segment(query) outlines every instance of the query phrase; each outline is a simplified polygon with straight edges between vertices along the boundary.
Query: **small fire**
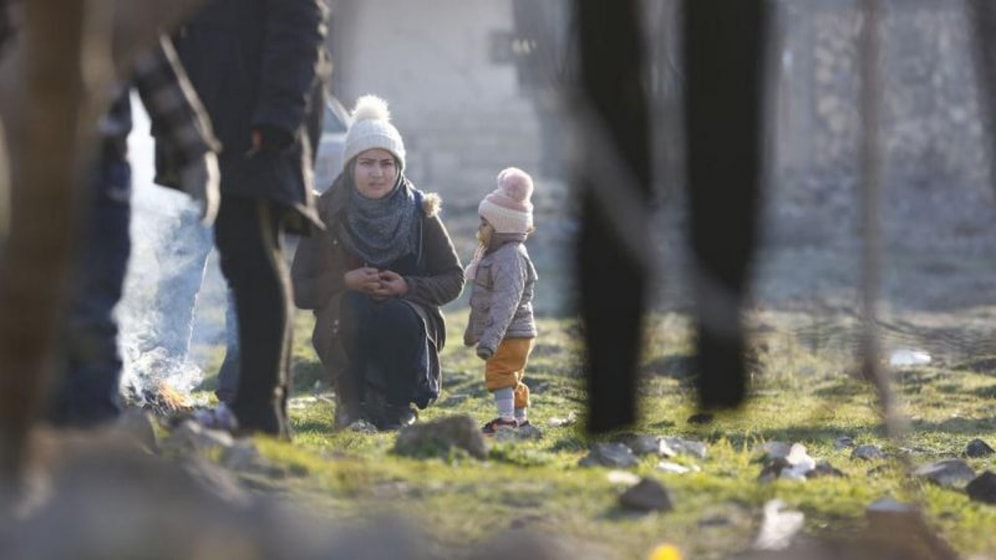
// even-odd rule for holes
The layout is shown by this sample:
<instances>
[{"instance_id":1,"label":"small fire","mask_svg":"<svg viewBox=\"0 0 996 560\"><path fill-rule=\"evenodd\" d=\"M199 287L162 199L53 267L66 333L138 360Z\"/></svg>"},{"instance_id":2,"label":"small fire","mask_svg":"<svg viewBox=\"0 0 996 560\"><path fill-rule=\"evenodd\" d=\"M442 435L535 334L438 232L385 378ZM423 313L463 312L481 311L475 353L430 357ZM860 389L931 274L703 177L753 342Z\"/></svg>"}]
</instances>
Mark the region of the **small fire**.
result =
<instances>
[{"instance_id":1,"label":"small fire","mask_svg":"<svg viewBox=\"0 0 996 560\"><path fill-rule=\"evenodd\" d=\"M175 389L165 380L160 380L156 385L154 393L149 400L155 402L155 407L161 409L169 413L183 412L192 410L193 406L188 396L183 394Z\"/></svg>"}]
</instances>

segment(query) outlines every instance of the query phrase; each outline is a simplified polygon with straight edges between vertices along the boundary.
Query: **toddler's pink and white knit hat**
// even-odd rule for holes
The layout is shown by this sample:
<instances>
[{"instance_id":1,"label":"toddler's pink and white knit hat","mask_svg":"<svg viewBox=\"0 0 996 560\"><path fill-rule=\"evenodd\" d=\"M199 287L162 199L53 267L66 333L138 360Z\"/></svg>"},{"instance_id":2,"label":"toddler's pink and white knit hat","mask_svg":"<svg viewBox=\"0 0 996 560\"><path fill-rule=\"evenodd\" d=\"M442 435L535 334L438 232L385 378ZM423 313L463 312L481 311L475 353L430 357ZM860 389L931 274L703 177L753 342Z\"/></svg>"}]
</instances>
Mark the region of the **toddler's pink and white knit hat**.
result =
<instances>
[{"instance_id":1,"label":"toddler's pink and white knit hat","mask_svg":"<svg viewBox=\"0 0 996 560\"><path fill-rule=\"evenodd\" d=\"M529 233L533 227L533 205L530 199L534 189L533 181L529 174L516 167L510 167L501 171L497 177L497 188L486 196L481 202L478 209L479 215L483 217L493 226L496 233Z\"/></svg>"}]
</instances>

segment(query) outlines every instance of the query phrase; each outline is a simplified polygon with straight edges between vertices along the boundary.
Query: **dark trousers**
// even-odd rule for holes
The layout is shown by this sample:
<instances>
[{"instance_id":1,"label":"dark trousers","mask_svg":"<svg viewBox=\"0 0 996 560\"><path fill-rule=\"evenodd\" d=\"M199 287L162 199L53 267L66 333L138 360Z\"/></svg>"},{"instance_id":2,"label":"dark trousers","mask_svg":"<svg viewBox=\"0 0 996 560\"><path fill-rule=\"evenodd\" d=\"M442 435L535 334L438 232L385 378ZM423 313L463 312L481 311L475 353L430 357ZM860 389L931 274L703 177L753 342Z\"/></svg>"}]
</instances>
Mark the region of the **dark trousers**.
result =
<instances>
[{"instance_id":1,"label":"dark trousers","mask_svg":"<svg viewBox=\"0 0 996 560\"><path fill-rule=\"evenodd\" d=\"M221 268L234 298L238 323L240 357L238 383L231 407L242 429L284 437L290 437L286 411L292 327L290 279L282 248L283 220L286 210L264 200L223 195L215 227L215 240L219 252Z\"/></svg>"},{"instance_id":2,"label":"dark trousers","mask_svg":"<svg viewBox=\"0 0 996 560\"><path fill-rule=\"evenodd\" d=\"M69 300L64 327L61 334L65 355L65 360L50 403L49 418L54 424L62 426L87 427L114 420L120 413L119 384L123 365L117 344L118 326L112 313L121 298L131 249L129 228L131 216L131 169L127 161L104 157L99 163L85 200L89 207L88 213L83 217L81 233L75 245Z\"/></svg>"},{"instance_id":3,"label":"dark trousers","mask_svg":"<svg viewBox=\"0 0 996 560\"><path fill-rule=\"evenodd\" d=\"M340 320L342 337L349 364L344 372L340 389L345 402L360 403L382 395L387 405L406 407L412 402L419 376L427 375L428 366L424 356L426 333L421 319L411 306L398 299L376 302L365 294L350 291L343 295Z\"/></svg>"}]
</instances>

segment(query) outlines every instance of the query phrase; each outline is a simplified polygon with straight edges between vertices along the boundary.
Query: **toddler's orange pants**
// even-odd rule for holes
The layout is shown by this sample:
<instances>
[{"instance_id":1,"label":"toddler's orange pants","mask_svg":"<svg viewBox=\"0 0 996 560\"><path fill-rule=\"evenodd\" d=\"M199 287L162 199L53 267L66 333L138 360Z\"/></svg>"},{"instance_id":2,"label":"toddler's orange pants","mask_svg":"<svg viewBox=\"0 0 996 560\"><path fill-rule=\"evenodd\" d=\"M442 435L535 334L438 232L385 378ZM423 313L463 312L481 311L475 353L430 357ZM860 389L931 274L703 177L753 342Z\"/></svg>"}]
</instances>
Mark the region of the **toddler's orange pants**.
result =
<instances>
[{"instance_id":1,"label":"toddler's orange pants","mask_svg":"<svg viewBox=\"0 0 996 560\"><path fill-rule=\"evenodd\" d=\"M535 340L534 338L509 338L503 340L492 357L485 362L485 377L486 387L489 391L493 391L509 387L514 387L515 408L525 408L529 406L529 387L522 382L529 356L533 348Z\"/></svg>"}]
</instances>

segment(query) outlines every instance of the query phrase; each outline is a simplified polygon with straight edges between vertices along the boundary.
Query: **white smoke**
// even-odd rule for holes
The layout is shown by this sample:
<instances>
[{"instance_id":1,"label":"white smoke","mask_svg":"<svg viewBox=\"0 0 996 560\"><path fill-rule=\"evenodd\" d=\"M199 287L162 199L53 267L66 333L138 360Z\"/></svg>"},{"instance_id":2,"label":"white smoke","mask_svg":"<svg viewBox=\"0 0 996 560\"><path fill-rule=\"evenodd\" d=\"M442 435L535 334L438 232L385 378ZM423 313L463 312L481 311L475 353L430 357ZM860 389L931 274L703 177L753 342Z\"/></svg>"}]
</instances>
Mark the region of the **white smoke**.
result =
<instances>
[{"instance_id":1,"label":"white smoke","mask_svg":"<svg viewBox=\"0 0 996 560\"><path fill-rule=\"evenodd\" d=\"M134 126L128 141L133 182L131 233L132 247L123 297L115 311L120 326L119 345L124 364L122 386L123 392L140 395L164 381L175 390L187 393L201 382L204 376L204 363L197 363L197 352L190 352L185 359L175 359L160 345L161 326L174 318L153 312L157 307L179 313L191 304L178 301L167 306L155 306L156 298L172 298L170 294L159 293L159 284L164 274L177 268L176 256L166 249L176 246L180 216L194 206L186 194L154 184L154 144L149 132L149 119L139 98L133 94L132 102ZM203 342L215 343L224 336L224 306L224 297L205 297L204 292L225 292L219 285L223 282L212 254L194 312L194 336L190 349Z\"/></svg>"}]
</instances>

